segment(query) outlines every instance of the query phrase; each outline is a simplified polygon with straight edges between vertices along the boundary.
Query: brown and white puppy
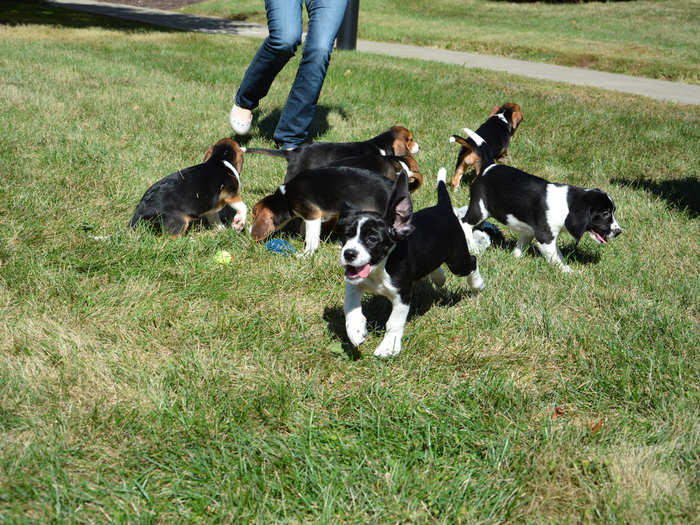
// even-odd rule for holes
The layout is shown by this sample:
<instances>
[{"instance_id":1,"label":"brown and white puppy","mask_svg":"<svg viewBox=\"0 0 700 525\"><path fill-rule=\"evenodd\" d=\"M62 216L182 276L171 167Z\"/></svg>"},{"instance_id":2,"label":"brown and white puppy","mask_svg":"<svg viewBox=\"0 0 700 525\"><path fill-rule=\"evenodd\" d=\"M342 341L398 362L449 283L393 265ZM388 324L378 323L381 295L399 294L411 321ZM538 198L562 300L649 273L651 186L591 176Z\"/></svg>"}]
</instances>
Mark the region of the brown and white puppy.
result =
<instances>
[{"instance_id":1,"label":"brown and white puppy","mask_svg":"<svg viewBox=\"0 0 700 525\"><path fill-rule=\"evenodd\" d=\"M383 213L395 185L402 183L407 186L407 174L402 171L395 182L368 170L352 167L326 167L301 172L288 183L282 185L272 194L265 197L254 206L252 212L253 220L251 228L251 236L256 242L261 241L296 217L303 219L305 228L305 255L314 253L319 248L322 223L336 221L343 207L349 205L357 209Z\"/></svg>"},{"instance_id":2,"label":"brown and white puppy","mask_svg":"<svg viewBox=\"0 0 700 525\"><path fill-rule=\"evenodd\" d=\"M489 146L491 155L496 160L501 162L506 155L511 138L524 118L519 105L514 103L506 103L500 106L493 106L489 117L475 132L484 139ZM452 141L458 143L462 146L458 154L454 175L451 182L452 189L457 192L463 173L471 167L479 174L480 170L480 157L475 153L473 141L454 135Z\"/></svg>"},{"instance_id":3,"label":"brown and white puppy","mask_svg":"<svg viewBox=\"0 0 700 525\"><path fill-rule=\"evenodd\" d=\"M247 208L239 195L240 185L240 174L243 162L243 151L235 141L229 138L223 138L207 149L202 163L170 174L152 185L145 193L136 208L129 225L133 229L141 221L149 223L173 237L183 234L194 219L205 217L210 224L220 229L224 228L217 213L227 204L236 210L232 226L237 230L242 230L245 224Z\"/></svg>"},{"instance_id":4,"label":"brown and white puppy","mask_svg":"<svg viewBox=\"0 0 700 525\"><path fill-rule=\"evenodd\" d=\"M292 150L281 150L261 148L248 148L244 150L248 153L263 153L271 156L284 157L288 163L284 184L288 183L299 173L305 170L318 168L329 165L344 158L374 156L378 155L385 156L389 155L404 156L417 153L420 149L410 130L401 126L393 126L392 128L367 141L342 143L326 142L319 142L308 144L304 144Z\"/></svg>"}]
</instances>

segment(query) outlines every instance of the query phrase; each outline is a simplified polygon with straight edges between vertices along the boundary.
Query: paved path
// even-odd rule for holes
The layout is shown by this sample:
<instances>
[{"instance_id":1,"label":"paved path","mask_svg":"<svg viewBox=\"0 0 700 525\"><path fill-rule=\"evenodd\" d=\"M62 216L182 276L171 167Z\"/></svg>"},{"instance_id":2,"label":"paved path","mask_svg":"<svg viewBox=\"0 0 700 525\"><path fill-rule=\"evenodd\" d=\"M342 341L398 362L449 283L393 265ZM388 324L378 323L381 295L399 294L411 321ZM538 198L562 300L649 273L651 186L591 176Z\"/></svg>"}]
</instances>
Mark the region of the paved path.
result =
<instances>
[{"instance_id":1,"label":"paved path","mask_svg":"<svg viewBox=\"0 0 700 525\"><path fill-rule=\"evenodd\" d=\"M685 104L700 105L700 86L597 71L585 69L538 63L493 56L391 43L359 40L357 44L358 51L362 52L408 58L427 60L459 65L470 68L480 68L545 80L599 88L646 96L654 99ZM263 38L267 36L267 29L264 25L233 21L221 18L190 15L174 12L85 0L48 0L52 4L73 9L187 31L228 34Z\"/></svg>"}]
</instances>

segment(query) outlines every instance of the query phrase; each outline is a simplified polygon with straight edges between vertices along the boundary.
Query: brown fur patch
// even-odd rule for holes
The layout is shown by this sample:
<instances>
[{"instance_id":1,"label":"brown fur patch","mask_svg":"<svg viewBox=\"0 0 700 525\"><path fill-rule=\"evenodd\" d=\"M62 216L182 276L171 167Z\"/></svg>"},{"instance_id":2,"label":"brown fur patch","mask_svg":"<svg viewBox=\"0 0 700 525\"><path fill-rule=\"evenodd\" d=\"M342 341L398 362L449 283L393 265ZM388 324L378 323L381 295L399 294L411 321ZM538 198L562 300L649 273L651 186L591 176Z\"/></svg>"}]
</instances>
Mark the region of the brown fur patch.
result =
<instances>
[{"instance_id":1,"label":"brown fur patch","mask_svg":"<svg viewBox=\"0 0 700 525\"><path fill-rule=\"evenodd\" d=\"M262 202L258 202L253 208L252 214L253 220L251 231L251 236L255 242L259 242L265 239L275 231L274 218L274 213L270 209L263 206Z\"/></svg>"}]
</instances>

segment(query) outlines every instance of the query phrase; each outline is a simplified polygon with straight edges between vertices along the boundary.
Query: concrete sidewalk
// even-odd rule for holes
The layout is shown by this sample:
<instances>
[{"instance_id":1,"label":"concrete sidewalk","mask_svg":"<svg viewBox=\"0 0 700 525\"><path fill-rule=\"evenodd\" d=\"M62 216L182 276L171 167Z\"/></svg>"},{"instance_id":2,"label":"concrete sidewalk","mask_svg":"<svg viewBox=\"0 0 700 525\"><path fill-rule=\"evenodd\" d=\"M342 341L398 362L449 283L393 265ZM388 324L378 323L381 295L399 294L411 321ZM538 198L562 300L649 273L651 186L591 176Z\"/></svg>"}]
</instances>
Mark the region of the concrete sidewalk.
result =
<instances>
[{"instance_id":1,"label":"concrete sidewalk","mask_svg":"<svg viewBox=\"0 0 700 525\"><path fill-rule=\"evenodd\" d=\"M645 96L653 99L700 106L700 86L597 71L585 69L538 63L493 56L391 43L359 40L356 49L361 52L455 64L469 68L479 68L544 80L598 88ZM62 7L185 31L226 34L264 38L269 33L264 25L233 21L220 18L190 15L174 12L87 0L50 0L46 3Z\"/></svg>"}]
</instances>

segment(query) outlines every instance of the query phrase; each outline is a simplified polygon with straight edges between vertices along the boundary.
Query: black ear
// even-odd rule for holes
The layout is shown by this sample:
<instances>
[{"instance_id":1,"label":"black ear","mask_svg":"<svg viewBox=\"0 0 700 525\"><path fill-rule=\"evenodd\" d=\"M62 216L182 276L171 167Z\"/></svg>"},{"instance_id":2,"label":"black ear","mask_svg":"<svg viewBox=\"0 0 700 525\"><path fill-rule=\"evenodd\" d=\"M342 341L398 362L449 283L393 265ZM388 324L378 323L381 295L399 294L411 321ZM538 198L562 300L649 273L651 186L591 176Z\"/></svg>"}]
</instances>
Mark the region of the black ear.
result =
<instances>
[{"instance_id":1,"label":"black ear","mask_svg":"<svg viewBox=\"0 0 700 525\"><path fill-rule=\"evenodd\" d=\"M403 239L409 235L414 231L414 227L412 223L412 203L409 192L407 175L402 171L398 176L395 182L393 190L388 203L384 218L387 223L390 227L391 236L396 241Z\"/></svg>"},{"instance_id":2,"label":"black ear","mask_svg":"<svg viewBox=\"0 0 700 525\"><path fill-rule=\"evenodd\" d=\"M578 243L583 235L588 229L591 223L591 208L589 203L584 199L578 199L578 201L570 208L569 213L565 221L565 226L567 230L576 241Z\"/></svg>"}]
</instances>

